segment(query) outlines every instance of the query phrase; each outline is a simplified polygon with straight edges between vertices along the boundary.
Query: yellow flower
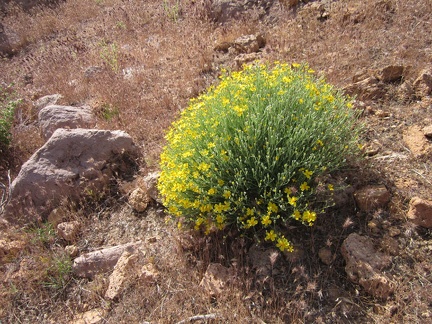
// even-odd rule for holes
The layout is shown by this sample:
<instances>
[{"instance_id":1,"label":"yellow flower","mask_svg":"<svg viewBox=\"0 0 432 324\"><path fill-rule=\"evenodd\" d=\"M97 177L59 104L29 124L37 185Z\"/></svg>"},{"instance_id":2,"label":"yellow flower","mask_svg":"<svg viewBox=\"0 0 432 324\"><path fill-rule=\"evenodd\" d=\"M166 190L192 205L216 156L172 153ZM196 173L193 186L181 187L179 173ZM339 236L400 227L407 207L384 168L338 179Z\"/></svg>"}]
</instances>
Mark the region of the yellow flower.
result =
<instances>
[{"instance_id":1,"label":"yellow flower","mask_svg":"<svg viewBox=\"0 0 432 324\"><path fill-rule=\"evenodd\" d=\"M299 220L301 218L301 214L298 210L294 210L293 216L295 220Z\"/></svg>"},{"instance_id":2,"label":"yellow flower","mask_svg":"<svg viewBox=\"0 0 432 324\"><path fill-rule=\"evenodd\" d=\"M282 236L278 238L276 246L277 246L282 252L286 250L291 252L293 251L293 247L292 246L287 239L283 236Z\"/></svg>"},{"instance_id":3,"label":"yellow flower","mask_svg":"<svg viewBox=\"0 0 432 324\"><path fill-rule=\"evenodd\" d=\"M310 189L310 186L306 183L308 182L303 182L300 186L301 191L306 191Z\"/></svg>"},{"instance_id":4,"label":"yellow flower","mask_svg":"<svg viewBox=\"0 0 432 324\"><path fill-rule=\"evenodd\" d=\"M251 216L254 215L254 209L248 208L246 210L246 214L247 216Z\"/></svg>"},{"instance_id":5,"label":"yellow flower","mask_svg":"<svg viewBox=\"0 0 432 324\"><path fill-rule=\"evenodd\" d=\"M231 194L231 192L229 191L224 191L223 196L226 200L227 199L230 198Z\"/></svg>"},{"instance_id":6,"label":"yellow flower","mask_svg":"<svg viewBox=\"0 0 432 324\"><path fill-rule=\"evenodd\" d=\"M268 211L271 212L277 213L278 211L278 206L272 202L271 201L268 205Z\"/></svg>"},{"instance_id":7,"label":"yellow flower","mask_svg":"<svg viewBox=\"0 0 432 324\"><path fill-rule=\"evenodd\" d=\"M224 181L220 179L218 181L218 185L221 186L223 186L224 185Z\"/></svg>"},{"instance_id":8,"label":"yellow flower","mask_svg":"<svg viewBox=\"0 0 432 324\"><path fill-rule=\"evenodd\" d=\"M287 196L291 195L292 191L291 189L287 187L287 188L284 189L284 191L287 195Z\"/></svg>"},{"instance_id":9,"label":"yellow flower","mask_svg":"<svg viewBox=\"0 0 432 324\"><path fill-rule=\"evenodd\" d=\"M268 241L275 241L277 237L277 236L274 231L275 230L271 230L266 232L265 240Z\"/></svg>"},{"instance_id":10,"label":"yellow flower","mask_svg":"<svg viewBox=\"0 0 432 324\"><path fill-rule=\"evenodd\" d=\"M327 186L330 191L334 191L334 186L332 184L328 184L328 186Z\"/></svg>"},{"instance_id":11,"label":"yellow flower","mask_svg":"<svg viewBox=\"0 0 432 324\"><path fill-rule=\"evenodd\" d=\"M222 224L224 222L225 218L223 215L219 214L216 216L216 221L218 224Z\"/></svg>"},{"instance_id":12,"label":"yellow flower","mask_svg":"<svg viewBox=\"0 0 432 324\"><path fill-rule=\"evenodd\" d=\"M210 195L214 195L216 193L216 189L215 188L211 188L208 190L208 194Z\"/></svg>"},{"instance_id":13,"label":"yellow flower","mask_svg":"<svg viewBox=\"0 0 432 324\"><path fill-rule=\"evenodd\" d=\"M309 225L313 225L312 224L316 219L316 214L317 213L306 210L308 211L303 212L302 220L309 223Z\"/></svg>"},{"instance_id":14,"label":"yellow flower","mask_svg":"<svg viewBox=\"0 0 432 324\"><path fill-rule=\"evenodd\" d=\"M264 226L265 227L269 226L272 222L270 218L270 215L267 215L263 217L261 221L261 222Z\"/></svg>"},{"instance_id":15,"label":"yellow flower","mask_svg":"<svg viewBox=\"0 0 432 324\"><path fill-rule=\"evenodd\" d=\"M313 171L305 170L303 172L304 176L305 175L307 179L310 179L313 174Z\"/></svg>"},{"instance_id":16,"label":"yellow flower","mask_svg":"<svg viewBox=\"0 0 432 324\"><path fill-rule=\"evenodd\" d=\"M253 218L248 219L246 226L246 228L249 228L254 226L258 224L258 222L256 218L255 217L251 217Z\"/></svg>"},{"instance_id":17,"label":"yellow flower","mask_svg":"<svg viewBox=\"0 0 432 324\"><path fill-rule=\"evenodd\" d=\"M295 207L297 204L297 202L298 198L293 196L294 197L289 197L288 202L289 204Z\"/></svg>"}]
</instances>

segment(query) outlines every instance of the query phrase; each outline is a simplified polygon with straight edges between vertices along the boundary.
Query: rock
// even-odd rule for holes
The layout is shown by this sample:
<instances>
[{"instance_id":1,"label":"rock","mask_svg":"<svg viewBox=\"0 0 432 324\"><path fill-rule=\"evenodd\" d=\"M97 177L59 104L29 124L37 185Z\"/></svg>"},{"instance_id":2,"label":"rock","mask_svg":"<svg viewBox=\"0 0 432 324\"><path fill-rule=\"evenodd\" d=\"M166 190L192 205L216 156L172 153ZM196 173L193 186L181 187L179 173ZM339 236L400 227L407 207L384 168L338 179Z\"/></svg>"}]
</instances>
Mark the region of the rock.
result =
<instances>
[{"instance_id":1,"label":"rock","mask_svg":"<svg viewBox=\"0 0 432 324\"><path fill-rule=\"evenodd\" d=\"M147 192L146 188L136 188L130 195L128 201L129 205L137 212L141 212L145 211L150 201L150 198Z\"/></svg>"},{"instance_id":2,"label":"rock","mask_svg":"<svg viewBox=\"0 0 432 324\"><path fill-rule=\"evenodd\" d=\"M39 221L57 207L65 197L72 200L77 200L83 197L83 193L103 190L108 184L113 175L123 176L132 174L135 169L135 165L131 157L136 157L138 151L130 136L124 132L120 131L73 129L75 130L57 129L51 137L22 167L16 179L11 184L11 195L12 199L5 209L4 218L11 223L24 224Z\"/></svg>"},{"instance_id":3,"label":"rock","mask_svg":"<svg viewBox=\"0 0 432 324\"><path fill-rule=\"evenodd\" d=\"M233 277L233 273L231 269L227 268L222 265L218 263L211 263L208 267L200 284L209 295L214 296L218 296L223 294L224 290L228 285Z\"/></svg>"},{"instance_id":4,"label":"rock","mask_svg":"<svg viewBox=\"0 0 432 324\"><path fill-rule=\"evenodd\" d=\"M2 239L0 239L0 264L7 263L8 261L12 261L17 255L18 253L24 249L26 245L25 242L17 240L13 241L9 241Z\"/></svg>"},{"instance_id":5,"label":"rock","mask_svg":"<svg viewBox=\"0 0 432 324\"><path fill-rule=\"evenodd\" d=\"M402 79L405 68L404 66L396 65L390 65L378 71L377 76L380 81L387 83L399 81Z\"/></svg>"},{"instance_id":6,"label":"rock","mask_svg":"<svg viewBox=\"0 0 432 324\"><path fill-rule=\"evenodd\" d=\"M408 147L412 154L416 157L420 157L428 153L430 148L430 144L424 134L422 130L419 126L415 125L414 126L410 126L407 130L403 132L403 140Z\"/></svg>"},{"instance_id":7,"label":"rock","mask_svg":"<svg viewBox=\"0 0 432 324\"><path fill-rule=\"evenodd\" d=\"M383 97L385 93L383 86L376 77L370 76L366 78L352 84L348 86L344 89L346 93L352 96L357 96L357 99L364 101L371 100L375 100L379 99Z\"/></svg>"},{"instance_id":8,"label":"rock","mask_svg":"<svg viewBox=\"0 0 432 324\"><path fill-rule=\"evenodd\" d=\"M139 240L138 242L130 243L112 247L102 249L84 254L74 260L72 268L72 272L79 277L93 278L96 274L103 273L111 272L114 268L124 251L132 252L143 243Z\"/></svg>"},{"instance_id":9,"label":"rock","mask_svg":"<svg viewBox=\"0 0 432 324\"><path fill-rule=\"evenodd\" d=\"M65 247L65 251L67 254L68 255L72 258L76 257L78 255L79 251L77 246L73 245L69 245Z\"/></svg>"},{"instance_id":10,"label":"rock","mask_svg":"<svg viewBox=\"0 0 432 324\"><path fill-rule=\"evenodd\" d=\"M63 97L59 94L54 94L52 95L47 95L40 98L36 100L33 104L34 108L39 112L39 111L47 106L52 105L54 105Z\"/></svg>"},{"instance_id":11,"label":"rock","mask_svg":"<svg viewBox=\"0 0 432 324\"><path fill-rule=\"evenodd\" d=\"M278 250L271 248L264 248L258 245L254 245L249 249L248 256L253 268L258 276L271 276L277 262L280 258L281 254Z\"/></svg>"},{"instance_id":12,"label":"rock","mask_svg":"<svg viewBox=\"0 0 432 324\"><path fill-rule=\"evenodd\" d=\"M431 94L432 92L432 70L430 69L426 69L422 71L421 71L419 75L413 84L414 91L416 95L416 96L421 97L427 96Z\"/></svg>"},{"instance_id":13,"label":"rock","mask_svg":"<svg viewBox=\"0 0 432 324\"><path fill-rule=\"evenodd\" d=\"M138 276L137 269L136 270L137 265L138 255L136 251L131 252L126 250L124 251L116 264L112 273L109 277L109 285L107 290L105 294L105 298L113 300L119 297L124 290L128 285L128 281L133 280Z\"/></svg>"},{"instance_id":14,"label":"rock","mask_svg":"<svg viewBox=\"0 0 432 324\"><path fill-rule=\"evenodd\" d=\"M76 240L80 227L80 223L77 221L72 221L70 222L66 222L60 223L57 225L57 229L58 235L62 237L65 240L71 242Z\"/></svg>"},{"instance_id":15,"label":"rock","mask_svg":"<svg viewBox=\"0 0 432 324\"><path fill-rule=\"evenodd\" d=\"M152 284L156 282L159 278L159 273L156 268L154 264L150 263L148 263L142 267L140 272L139 279L138 279L141 283L148 284Z\"/></svg>"},{"instance_id":16,"label":"rock","mask_svg":"<svg viewBox=\"0 0 432 324\"><path fill-rule=\"evenodd\" d=\"M90 128L95 127L96 121L90 108L86 106L82 107L63 106L55 105L50 105L41 109L38 116L39 124L42 136L45 140L49 139L56 129L61 128L71 129L82 128Z\"/></svg>"},{"instance_id":17,"label":"rock","mask_svg":"<svg viewBox=\"0 0 432 324\"><path fill-rule=\"evenodd\" d=\"M265 46L265 40L263 36L259 34L257 35L244 35L236 39L233 43L232 47L234 50L236 54L247 54L254 53L258 52L261 48Z\"/></svg>"},{"instance_id":18,"label":"rock","mask_svg":"<svg viewBox=\"0 0 432 324\"><path fill-rule=\"evenodd\" d=\"M415 197L410 200L409 206L409 210L407 216L414 224L430 229L432 228L432 201L422 199L418 197Z\"/></svg>"},{"instance_id":19,"label":"rock","mask_svg":"<svg viewBox=\"0 0 432 324\"><path fill-rule=\"evenodd\" d=\"M422 131L423 131L424 136L426 136L428 138L432 138L432 125L430 125L425 127L424 127Z\"/></svg>"},{"instance_id":20,"label":"rock","mask_svg":"<svg viewBox=\"0 0 432 324\"><path fill-rule=\"evenodd\" d=\"M351 233L344 241L341 247L341 252L346 262L345 270L350 280L361 285L366 291L375 297L387 299L394 290L393 284L382 272L382 270L391 264L391 258L383 253L376 251L372 242L371 239L365 236L361 236L356 233Z\"/></svg>"},{"instance_id":21,"label":"rock","mask_svg":"<svg viewBox=\"0 0 432 324\"><path fill-rule=\"evenodd\" d=\"M249 54L241 54L235 57L234 60L236 64L237 67L240 68L245 64L256 61L260 59L261 59L261 55L258 53L251 53Z\"/></svg>"},{"instance_id":22,"label":"rock","mask_svg":"<svg viewBox=\"0 0 432 324\"><path fill-rule=\"evenodd\" d=\"M370 185L354 192L354 197L358 207L361 211L368 212L372 211L376 209L385 207L390 200L391 196L387 188L383 185Z\"/></svg>"},{"instance_id":23,"label":"rock","mask_svg":"<svg viewBox=\"0 0 432 324\"><path fill-rule=\"evenodd\" d=\"M144 176L144 183L147 189L147 195L160 204L162 204L162 200L159 194L157 187L157 185L160 174L159 172L151 172L153 173L149 173L145 178Z\"/></svg>"},{"instance_id":24,"label":"rock","mask_svg":"<svg viewBox=\"0 0 432 324\"><path fill-rule=\"evenodd\" d=\"M331 249L327 247L323 247L318 251L318 255L320 259L324 264L329 265L334 261L335 257L331 251Z\"/></svg>"},{"instance_id":25,"label":"rock","mask_svg":"<svg viewBox=\"0 0 432 324\"><path fill-rule=\"evenodd\" d=\"M221 23L225 23L231 20L239 19L240 16L250 10L257 14L261 17L267 14L272 5L274 4L275 0L250 0L246 1L242 0L216 0L211 2L211 6L209 14L210 18L216 22Z\"/></svg>"},{"instance_id":26,"label":"rock","mask_svg":"<svg viewBox=\"0 0 432 324\"><path fill-rule=\"evenodd\" d=\"M97 324L102 322L108 313L107 310L105 310L101 308L96 308L76 315L71 323L72 324Z\"/></svg>"}]
</instances>

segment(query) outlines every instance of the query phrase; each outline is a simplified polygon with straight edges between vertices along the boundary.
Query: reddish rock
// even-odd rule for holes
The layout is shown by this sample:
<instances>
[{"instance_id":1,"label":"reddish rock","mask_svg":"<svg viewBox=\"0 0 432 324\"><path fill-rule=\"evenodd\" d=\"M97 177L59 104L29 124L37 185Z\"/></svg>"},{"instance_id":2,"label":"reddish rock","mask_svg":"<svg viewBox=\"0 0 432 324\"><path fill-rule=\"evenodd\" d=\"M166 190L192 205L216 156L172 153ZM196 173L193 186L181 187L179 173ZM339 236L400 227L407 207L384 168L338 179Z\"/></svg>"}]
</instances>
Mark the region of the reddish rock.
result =
<instances>
[{"instance_id":1,"label":"reddish rock","mask_svg":"<svg viewBox=\"0 0 432 324\"><path fill-rule=\"evenodd\" d=\"M233 276L232 270L223 266L223 265L216 263L211 263L208 267L200 284L209 295L216 296L221 295L226 287L227 287Z\"/></svg>"},{"instance_id":2,"label":"reddish rock","mask_svg":"<svg viewBox=\"0 0 432 324\"><path fill-rule=\"evenodd\" d=\"M348 236L343 243L341 249L342 254L346 262L345 270L350 280L361 285L368 293L378 298L387 299L394 290L394 285L384 274L382 270L391 264L391 258L383 253L376 251L370 238L353 233Z\"/></svg>"},{"instance_id":3,"label":"reddish rock","mask_svg":"<svg viewBox=\"0 0 432 324\"><path fill-rule=\"evenodd\" d=\"M57 225L57 229L58 235L62 237L65 241L72 242L76 240L80 227L80 223L77 221L72 221L70 222L64 222Z\"/></svg>"},{"instance_id":4,"label":"reddish rock","mask_svg":"<svg viewBox=\"0 0 432 324\"><path fill-rule=\"evenodd\" d=\"M390 65L378 71L377 76L380 80L387 83L401 80L403 75L404 70L404 66L396 65Z\"/></svg>"},{"instance_id":5,"label":"reddish rock","mask_svg":"<svg viewBox=\"0 0 432 324\"><path fill-rule=\"evenodd\" d=\"M430 229L432 228L432 201L425 200L415 197L410 200L409 206L409 210L407 216L414 224Z\"/></svg>"},{"instance_id":6,"label":"reddish rock","mask_svg":"<svg viewBox=\"0 0 432 324\"><path fill-rule=\"evenodd\" d=\"M428 95L432 93L432 72L430 69L426 69L422 71L421 71L419 75L415 81L414 80L413 86L415 93L418 97L423 97Z\"/></svg>"},{"instance_id":7,"label":"reddish rock","mask_svg":"<svg viewBox=\"0 0 432 324\"><path fill-rule=\"evenodd\" d=\"M430 148L430 144L425 136L424 132L420 127L415 125L408 128L403 134L403 140L408 147L411 152L415 157L419 157L427 153Z\"/></svg>"},{"instance_id":8,"label":"reddish rock","mask_svg":"<svg viewBox=\"0 0 432 324\"><path fill-rule=\"evenodd\" d=\"M368 212L372 211L376 209L385 207L390 200L391 196L387 188L383 185L370 185L358 190L354 193L354 197L358 207L361 211Z\"/></svg>"}]
</instances>

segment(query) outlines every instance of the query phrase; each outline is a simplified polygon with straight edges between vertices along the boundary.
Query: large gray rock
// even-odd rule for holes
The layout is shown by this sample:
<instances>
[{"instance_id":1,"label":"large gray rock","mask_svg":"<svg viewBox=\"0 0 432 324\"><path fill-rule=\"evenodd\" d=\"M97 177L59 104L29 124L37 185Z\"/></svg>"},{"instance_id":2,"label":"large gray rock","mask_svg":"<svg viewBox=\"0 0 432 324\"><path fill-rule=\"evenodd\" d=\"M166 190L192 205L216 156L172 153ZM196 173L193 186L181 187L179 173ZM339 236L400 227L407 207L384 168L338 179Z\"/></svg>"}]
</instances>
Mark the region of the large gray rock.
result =
<instances>
[{"instance_id":1,"label":"large gray rock","mask_svg":"<svg viewBox=\"0 0 432 324\"><path fill-rule=\"evenodd\" d=\"M249 10L253 10L261 16L265 15L271 7L275 2L275 0L216 0L212 2L210 13L210 17L215 21L220 23L224 23L230 20L234 20L239 18L242 14Z\"/></svg>"},{"instance_id":2,"label":"large gray rock","mask_svg":"<svg viewBox=\"0 0 432 324\"><path fill-rule=\"evenodd\" d=\"M96 122L95 118L89 106L78 107L54 105L48 105L40 110L38 117L41 134L45 140L51 137L55 130L59 128L75 129L76 128L91 128L95 126Z\"/></svg>"},{"instance_id":3,"label":"large gray rock","mask_svg":"<svg viewBox=\"0 0 432 324\"><path fill-rule=\"evenodd\" d=\"M106 187L113 175L132 174L135 166L132 158L138 154L137 148L128 134L122 131L115 131L88 129L77 129L71 130L57 129L51 137L22 167L17 177L11 185L11 202L6 206L4 218L11 223L23 224L41 220L49 214L64 199L76 200L82 197L84 192L91 192L96 193Z\"/></svg>"}]
</instances>

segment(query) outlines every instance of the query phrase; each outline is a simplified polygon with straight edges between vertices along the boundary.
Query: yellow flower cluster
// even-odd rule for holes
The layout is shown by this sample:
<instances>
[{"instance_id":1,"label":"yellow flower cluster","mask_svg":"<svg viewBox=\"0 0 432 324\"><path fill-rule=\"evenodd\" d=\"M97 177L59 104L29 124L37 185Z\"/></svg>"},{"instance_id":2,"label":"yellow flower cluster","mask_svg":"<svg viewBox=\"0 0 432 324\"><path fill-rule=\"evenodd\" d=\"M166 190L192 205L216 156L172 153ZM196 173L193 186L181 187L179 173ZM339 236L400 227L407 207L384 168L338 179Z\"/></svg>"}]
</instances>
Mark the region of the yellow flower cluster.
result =
<instances>
[{"instance_id":1,"label":"yellow flower cluster","mask_svg":"<svg viewBox=\"0 0 432 324\"><path fill-rule=\"evenodd\" d=\"M173 123L166 135L167 144L162 153L160 163L161 171L158 188L169 213L182 220L180 224L188 224L197 230L203 230L206 234L215 229L221 230L228 226L236 226L242 231L265 234L265 240L273 243L282 251L292 251L292 245L282 233L287 222L293 220L311 226L316 220L318 214L312 209L317 177L346 159L334 157L351 150L351 143L344 142L352 132L346 110L350 104L322 80L317 80L312 69L305 65L275 62L273 69L264 64L252 64L237 72L229 73L223 70L218 86L210 87L206 93L190 101L190 105L182 111L179 119ZM329 184L328 192L334 188Z\"/></svg>"}]
</instances>

